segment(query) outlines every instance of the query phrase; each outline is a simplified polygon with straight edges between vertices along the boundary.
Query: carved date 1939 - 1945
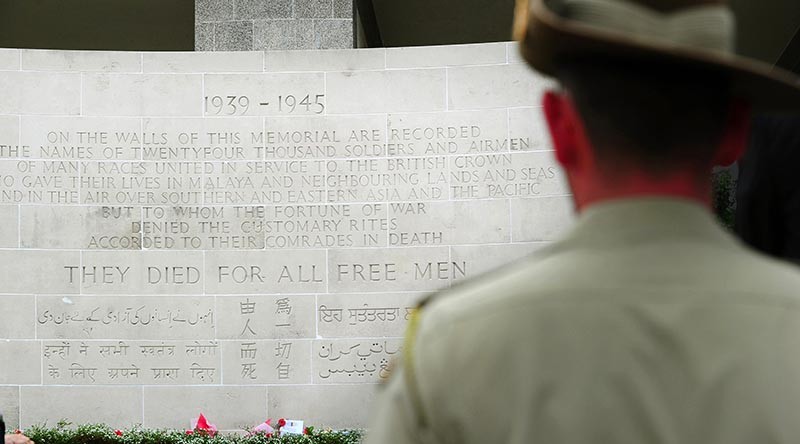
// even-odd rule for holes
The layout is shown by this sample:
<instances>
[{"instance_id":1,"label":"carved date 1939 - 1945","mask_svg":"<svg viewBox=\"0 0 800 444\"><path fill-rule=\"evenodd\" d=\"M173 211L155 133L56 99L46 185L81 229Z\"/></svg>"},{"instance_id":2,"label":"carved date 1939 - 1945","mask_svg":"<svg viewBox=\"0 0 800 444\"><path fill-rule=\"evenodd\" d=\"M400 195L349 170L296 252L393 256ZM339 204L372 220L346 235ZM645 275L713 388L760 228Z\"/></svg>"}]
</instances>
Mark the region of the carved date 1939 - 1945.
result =
<instances>
[{"instance_id":1,"label":"carved date 1939 - 1945","mask_svg":"<svg viewBox=\"0 0 800 444\"><path fill-rule=\"evenodd\" d=\"M322 114L325 110L325 94L307 94L303 96L291 94L285 95L278 95L276 101L275 99L258 102L258 105L263 108L277 106L277 112L289 114L299 111L304 111L307 113ZM242 115L247 114L251 104L251 98L245 95L215 95L204 97L204 111L206 115Z\"/></svg>"}]
</instances>

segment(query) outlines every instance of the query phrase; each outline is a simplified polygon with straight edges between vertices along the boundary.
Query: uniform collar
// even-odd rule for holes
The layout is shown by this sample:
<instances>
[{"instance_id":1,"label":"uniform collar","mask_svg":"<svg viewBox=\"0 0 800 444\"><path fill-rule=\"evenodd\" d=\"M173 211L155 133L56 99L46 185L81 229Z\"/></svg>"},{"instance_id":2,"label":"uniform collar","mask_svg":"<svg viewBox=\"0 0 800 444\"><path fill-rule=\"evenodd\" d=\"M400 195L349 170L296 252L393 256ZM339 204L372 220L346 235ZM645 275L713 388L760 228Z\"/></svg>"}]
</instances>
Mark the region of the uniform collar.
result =
<instances>
[{"instance_id":1,"label":"uniform collar","mask_svg":"<svg viewBox=\"0 0 800 444\"><path fill-rule=\"evenodd\" d=\"M593 244L599 246L613 244L619 246L632 243L662 242L666 239L685 240L723 244L736 245L735 241L717 222L713 214L704 206L691 200L671 197L647 197L613 200L595 204L585 209L578 217L576 224L566 237L565 243L578 242L582 245Z\"/></svg>"}]
</instances>

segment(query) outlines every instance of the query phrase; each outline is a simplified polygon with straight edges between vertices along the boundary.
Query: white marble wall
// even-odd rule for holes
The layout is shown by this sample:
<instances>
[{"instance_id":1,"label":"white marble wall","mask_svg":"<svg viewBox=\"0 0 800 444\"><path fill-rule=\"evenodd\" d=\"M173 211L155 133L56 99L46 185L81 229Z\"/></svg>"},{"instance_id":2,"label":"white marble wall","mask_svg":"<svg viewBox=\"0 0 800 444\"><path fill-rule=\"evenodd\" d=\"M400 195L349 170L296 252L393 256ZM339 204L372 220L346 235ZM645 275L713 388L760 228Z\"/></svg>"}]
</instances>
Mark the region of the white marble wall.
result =
<instances>
[{"instance_id":1,"label":"white marble wall","mask_svg":"<svg viewBox=\"0 0 800 444\"><path fill-rule=\"evenodd\" d=\"M443 47L290 52L156 53L76 52L1 49L0 54L0 309L0 404L11 426L59 421L106 422L113 426L184 427L202 410L222 429L239 430L271 416L304 419L319 426L364 427L373 396L389 362L398 354L409 308L424 294L513 261L557 237L572 220L568 189L552 155L537 106L547 82L523 65L511 43Z\"/></svg>"}]
</instances>

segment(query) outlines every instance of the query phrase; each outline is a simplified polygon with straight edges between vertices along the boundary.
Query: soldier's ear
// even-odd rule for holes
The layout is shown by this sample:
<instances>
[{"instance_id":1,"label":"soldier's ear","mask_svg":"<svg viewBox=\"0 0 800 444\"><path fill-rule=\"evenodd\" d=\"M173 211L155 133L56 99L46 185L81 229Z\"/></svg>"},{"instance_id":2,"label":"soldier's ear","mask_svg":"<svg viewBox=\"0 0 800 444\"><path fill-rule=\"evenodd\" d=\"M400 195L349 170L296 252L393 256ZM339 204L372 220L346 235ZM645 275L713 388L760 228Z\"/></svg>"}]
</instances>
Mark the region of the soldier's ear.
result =
<instances>
[{"instance_id":1,"label":"soldier's ear","mask_svg":"<svg viewBox=\"0 0 800 444\"><path fill-rule=\"evenodd\" d=\"M552 91L546 91L543 97L543 110L551 138L557 160L564 168L568 168L576 166L579 158L578 132L576 126L580 122L575 122L575 115L571 101L564 93Z\"/></svg>"},{"instance_id":2,"label":"soldier's ear","mask_svg":"<svg viewBox=\"0 0 800 444\"><path fill-rule=\"evenodd\" d=\"M738 160L744 153L747 147L749 139L752 112L749 104L739 100L734 100L730 107L726 124L714 161L714 166L727 166L732 164Z\"/></svg>"}]
</instances>

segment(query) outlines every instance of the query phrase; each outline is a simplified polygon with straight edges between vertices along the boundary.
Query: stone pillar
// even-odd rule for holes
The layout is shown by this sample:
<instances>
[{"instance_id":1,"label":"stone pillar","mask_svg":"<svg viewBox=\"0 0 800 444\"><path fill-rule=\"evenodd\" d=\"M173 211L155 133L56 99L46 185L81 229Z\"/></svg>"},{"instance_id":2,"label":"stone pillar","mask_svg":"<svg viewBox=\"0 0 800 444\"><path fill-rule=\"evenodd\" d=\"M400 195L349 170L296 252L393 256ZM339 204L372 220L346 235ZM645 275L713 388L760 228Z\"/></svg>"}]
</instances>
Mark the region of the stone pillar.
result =
<instances>
[{"instance_id":1,"label":"stone pillar","mask_svg":"<svg viewBox=\"0 0 800 444\"><path fill-rule=\"evenodd\" d=\"M232 51L306 49L337 49L352 48L354 44L353 19L353 7L352 0L195 0L195 51Z\"/></svg>"}]
</instances>

